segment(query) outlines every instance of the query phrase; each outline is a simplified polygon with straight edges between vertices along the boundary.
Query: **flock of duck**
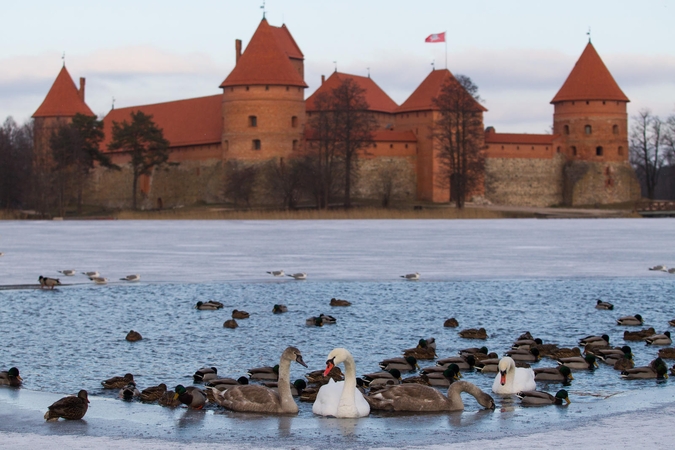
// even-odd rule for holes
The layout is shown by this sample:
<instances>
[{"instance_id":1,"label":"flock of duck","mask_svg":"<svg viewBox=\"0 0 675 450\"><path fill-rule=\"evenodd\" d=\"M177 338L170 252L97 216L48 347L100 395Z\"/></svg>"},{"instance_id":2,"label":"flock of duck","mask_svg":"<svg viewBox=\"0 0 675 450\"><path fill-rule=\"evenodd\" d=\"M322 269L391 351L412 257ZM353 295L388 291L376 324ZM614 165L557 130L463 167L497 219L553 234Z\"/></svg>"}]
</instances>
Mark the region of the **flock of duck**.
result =
<instances>
[{"instance_id":1,"label":"flock of duck","mask_svg":"<svg viewBox=\"0 0 675 450\"><path fill-rule=\"evenodd\" d=\"M436 353L436 341L433 337L419 340L416 347L403 350L403 356L382 360L379 364L381 370L357 377L356 364L352 354L346 348L335 348L327 355L325 369L307 373L305 378L290 382L291 363L307 367L300 350L292 346L286 348L276 366L249 369L248 377L220 378L216 367L204 367L193 374L195 384L204 383L203 387L178 385L170 391L164 383L139 390L131 373L102 381L103 388L117 390L119 398L129 401L157 402L164 406L174 407L183 404L190 408L201 409L209 403L232 411L271 414L297 414L298 406L294 398L313 403L312 412L317 415L341 418L367 417L373 409L400 412L427 412L460 411L464 409L461 392L473 396L479 405L488 409L495 409L494 398L469 381L462 380L462 372L495 373L491 393L501 396L516 396L524 406L563 405L571 404L567 390L561 389L554 393L537 390L537 382L560 383L566 388L574 379L572 372L594 370L600 361L614 368L626 379L664 379L668 377L668 368L663 359L675 359L675 348L662 348L655 359L647 366L634 368L632 348L626 345L619 348L611 347L608 335L582 337L573 348L561 348L552 343L546 343L527 332L519 336L501 358L486 347L461 349L458 355L439 359ZM89 407L88 393L83 388L77 395L65 397L49 406L44 418L49 422L61 418L75 420L83 418ZM668 346L672 344L670 333L656 334L652 328L638 331L625 331L624 340L642 340L648 345ZM16 366L0 373L0 385L20 387L23 381ZM616 319L617 325L631 327L643 325L643 318L637 314ZM488 334L482 329L461 330L458 336L470 339L486 339ZM531 368L529 364L540 361L543 356L558 362L556 367ZM197 302L196 308L202 310L223 309L222 302ZM615 307L610 303L598 300L594 308L611 312ZM307 324L314 325L316 320L331 322L332 316L323 315L308 319ZM330 306L350 306L352 302L333 298ZM419 369L420 360L436 360L436 365ZM139 332L131 331L126 338L131 341L142 339ZM284 305L274 305L272 312L277 314L288 311ZM245 318L249 316L245 311L234 310L232 317ZM403 379L401 373L411 373L409 377ZM668 323L675 327L675 319ZM445 394L438 388L447 388ZM675 366L669 371L675 374Z\"/></svg>"}]
</instances>

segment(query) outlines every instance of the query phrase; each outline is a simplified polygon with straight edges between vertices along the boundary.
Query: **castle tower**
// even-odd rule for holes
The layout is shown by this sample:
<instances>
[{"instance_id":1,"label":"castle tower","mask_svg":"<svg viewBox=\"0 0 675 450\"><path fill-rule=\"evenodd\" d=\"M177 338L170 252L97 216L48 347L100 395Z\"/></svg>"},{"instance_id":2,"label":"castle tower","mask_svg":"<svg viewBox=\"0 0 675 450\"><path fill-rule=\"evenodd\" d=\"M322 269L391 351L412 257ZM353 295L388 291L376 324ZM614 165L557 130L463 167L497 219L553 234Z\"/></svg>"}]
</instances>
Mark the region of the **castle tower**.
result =
<instances>
[{"instance_id":1,"label":"castle tower","mask_svg":"<svg viewBox=\"0 0 675 450\"><path fill-rule=\"evenodd\" d=\"M264 18L241 55L241 41L236 41L237 58L236 66L220 86L223 90L222 103L223 128L222 143L224 158L251 161L261 161L276 157L288 157L301 148L305 122L304 90L307 86L304 81L303 55L285 26L272 28Z\"/></svg>"},{"instance_id":2,"label":"castle tower","mask_svg":"<svg viewBox=\"0 0 675 450\"><path fill-rule=\"evenodd\" d=\"M448 202L450 198L449 186L443 187L447 182L442 179L440 158L438 158L436 146L431 136L435 121L440 119L439 109L434 103L434 99L439 96L444 85L450 83L459 83L448 69L433 70L417 88L396 111L396 130L405 131L409 130L415 133L418 142L417 153L417 200L440 202ZM482 113L488 110L475 101L475 110L481 114L481 124L482 122Z\"/></svg>"},{"instance_id":3,"label":"castle tower","mask_svg":"<svg viewBox=\"0 0 675 450\"><path fill-rule=\"evenodd\" d=\"M564 83L551 102L554 106L554 133L557 137L555 144L557 152L565 154L569 162L566 168L566 183L563 203L570 205L616 203L630 200L634 197L632 181L636 178L628 162L628 139L627 104L629 100L619 87L590 41Z\"/></svg>"},{"instance_id":4,"label":"castle tower","mask_svg":"<svg viewBox=\"0 0 675 450\"><path fill-rule=\"evenodd\" d=\"M34 146L37 158L49 157L49 140L53 131L62 125L70 122L75 115L79 113L90 116L96 116L84 101L85 87L85 78L80 78L80 89L77 88L64 64L43 102L32 116L34 120Z\"/></svg>"}]
</instances>

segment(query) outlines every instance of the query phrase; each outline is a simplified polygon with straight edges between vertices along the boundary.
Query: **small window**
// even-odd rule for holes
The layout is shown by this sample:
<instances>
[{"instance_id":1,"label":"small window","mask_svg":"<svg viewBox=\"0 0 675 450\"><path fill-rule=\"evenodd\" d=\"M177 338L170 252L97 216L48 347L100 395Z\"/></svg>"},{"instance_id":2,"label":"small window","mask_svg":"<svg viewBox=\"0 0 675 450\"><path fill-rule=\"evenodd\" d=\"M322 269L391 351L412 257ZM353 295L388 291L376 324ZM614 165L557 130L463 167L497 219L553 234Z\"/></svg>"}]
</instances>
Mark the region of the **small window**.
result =
<instances>
[{"instance_id":1,"label":"small window","mask_svg":"<svg viewBox=\"0 0 675 450\"><path fill-rule=\"evenodd\" d=\"M408 144L405 144L405 148L407 149L408 148Z\"/></svg>"},{"instance_id":2,"label":"small window","mask_svg":"<svg viewBox=\"0 0 675 450\"><path fill-rule=\"evenodd\" d=\"M613 130L613 134L619 134L619 129L618 125L614 124L616 125L613 125L612 130Z\"/></svg>"},{"instance_id":3,"label":"small window","mask_svg":"<svg viewBox=\"0 0 675 450\"><path fill-rule=\"evenodd\" d=\"M534 150L536 148L533 146L532 145L531 150Z\"/></svg>"},{"instance_id":4,"label":"small window","mask_svg":"<svg viewBox=\"0 0 675 450\"><path fill-rule=\"evenodd\" d=\"M564 133L565 135L569 135L570 129L569 131L569 127L568 125L564 125Z\"/></svg>"},{"instance_id":5,"label":"small window","mask_svg":"<svg viewBox=\"0 0 675 450\"><path fill-rule=\"evenodd\" d=\"M246 91L249 91L249 86L246 86Z\"/></svg>"},{"instance_id":6,"label":"small window","mask_svg":"<svg viewBox=\"0 0 675 450\"><path fill-rule=\"evenodd\" d=\"M517 146L516 149L519 150L519 146Z\"/></svg>"},{"instance_id":7,"label":"small window","mask_svg":"<svg viewBox=\"0 0 675 450\"><path fill-rule=\"evenodd\" d=\"M603 148L602 146L598 146L597 148L596 146L596 156L603 156Z\"/></svg>"},{"instance_id":8,"label":"small window","mask_svg":"<svg viewBox=\"0 0 675 450\"><path fill-rule=\"evenodd\" d=\"M589 101L586 101L586 105L589 105Z\"/></svg>"},{"instance_id":9,"label":"small window","mask_svg":"<svg viewBox=\"0 0 675 450\"><path fill-rule=\"evenodd\" d=\"M503 150L506 148L502 145L501 148Z\"/></svg>"},{"instance_id":10,"label":"small window","mask_svg":"<svg viewBox=\"0 0 675 450\"><path fill-rule=\"evenodd\" d=\"M229 141L227 140L225 140L223 144L224 150L224 151L228 151L229 149Z\"/></svg>"},{"instance_id":11,"label":"small window","mask_svg":"<svg viewBox=\"0 0 675 450\"><path fill-rule=\"evenodd\" d=\"M257 127L257 116L249 116L249 126L252 127Z\"/></svg>"},{"instance_id":12,"label":"small window","mask_svg":"<svg viewBox=\"0 0 675 450\"><path fill-rule=\"evenodd\" d=\"M256 139L252 141L252 146L253 150L260 150L261 148L261 141L258 139Z\"/></svg>"},{"instance_id":13,"label":"small window","mask_svg":"<svg viewBox=\"0 0 675 450\"><path fill-rule=\"evenodd\" d=\"M269 85L266 85L265 88L266 91L269 91Z\"/></svg>"},{"instance_id":14,"label":"small window","mask_svg":"<svg viewBox=\"0 0 675 450\"><path fill-rule=\"evenodd\" d=\"M592 129L591 125L585 125L584 130L586 135L588 135L592 134Z\"/></svg>"},{"instance_id":15,"label":"small window","mask_svg":"<svg viewBox=\"0 0 675 450\"><path fill-rule=\"evenodd\" d=\"M557 150L557 153L561 153L561 148L559 145L556 150Z\"/></svg>"},{"instance_id":16,"label":"small window","mask_svg":"<svg viewBox=\"0 0 675 450\"><path fill-rule=\"evenodd\" d=\"M298 150L298 140L293 140L292 143L292 148L294 151Z\"/></svg>"},{"instance_id":17,"label":"small window","mask_svg":"<svg viewBox=\"0 0 675 450\"><path fill-rule=\"evenodd\" d=\"M292 121L292 127L294 127L294 128L298 126L298 117L296 116L292 116L291 123Z\"/></svg>"},{"instance_id":18,"label":"small window","mask_svg":"<svg viewBox=\"0 0 675 450\"><path fill-rule=\"evenodd\" d=\"M572 154L573 156L577 156L577 150L576 146L572 146L571 148Z\"/></svg>"},{"instance_id":19,"label":"small window","mask_svg":"<svg viewBox=\"0 0 675 450\"><path fill-rule=\"evenodd\" d=\"M289 91L289 86L286 86L286 91Z\"/></svg>"},{"instance_id":20,"label":"small window","mask_svg":"<svg viewBox=\"0 0 675 450\"><path fill-rule=\"evenodd\" d=\"M390 144L390 149L393 149L393 144Z\"/></svg>"},{"instance_id":21,"label":"small window","mask_svg":"<svg viewBox=\"0 0 675 450\"><path fill-rule=\"evenodd\" d=\"M622 146L619 146L618 149L618 154L619 156L623 156L624 154L624 150Z\"/></svg>"}]
</instances>

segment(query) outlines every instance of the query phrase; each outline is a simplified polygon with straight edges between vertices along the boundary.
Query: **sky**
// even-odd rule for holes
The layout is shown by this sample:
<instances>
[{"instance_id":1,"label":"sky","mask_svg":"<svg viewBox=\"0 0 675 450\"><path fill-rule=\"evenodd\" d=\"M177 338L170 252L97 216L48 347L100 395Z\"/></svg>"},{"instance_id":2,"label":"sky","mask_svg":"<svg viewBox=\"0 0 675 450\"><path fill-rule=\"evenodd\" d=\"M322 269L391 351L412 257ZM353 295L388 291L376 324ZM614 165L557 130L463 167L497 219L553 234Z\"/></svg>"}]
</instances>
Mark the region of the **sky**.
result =
<instances>
[{"instance_id":1,"label":"sky","mask_svg":"<svg viewBox=\"0 0 675 450\"><path fill-rule=\"evenodd\" d=\"M480 0L466 1L444 0L342 0L338 2L307 0L266 0L264 9L268 22L274 26L286 25L305 56L306 97L318 87L321 77L335 71L369 76L398 104L402 104L433 68L446 68L455 74L466 74L475 82L487 110L484 123L500 132L550 133L553 109L550 102L567 77L591 36L593 45L630 101L627 112L632 116L645 107L662 118L675 113L675 3L668 0L607 0L553 2L537 0ZM86 103L102 118L114 106L124 107L218 94L220 84L235 66L235 39L242 39L245 48L263 16L263 0L161 0L118 0L114 2L28 0L3 3L3 25L0 32L0 121L11 115L20 124L29 119L43 100L64 62L77 85L79 77L86 77ZM423 42L428 35L446 31L447 44Z\"/></svg>"}]
</instances>

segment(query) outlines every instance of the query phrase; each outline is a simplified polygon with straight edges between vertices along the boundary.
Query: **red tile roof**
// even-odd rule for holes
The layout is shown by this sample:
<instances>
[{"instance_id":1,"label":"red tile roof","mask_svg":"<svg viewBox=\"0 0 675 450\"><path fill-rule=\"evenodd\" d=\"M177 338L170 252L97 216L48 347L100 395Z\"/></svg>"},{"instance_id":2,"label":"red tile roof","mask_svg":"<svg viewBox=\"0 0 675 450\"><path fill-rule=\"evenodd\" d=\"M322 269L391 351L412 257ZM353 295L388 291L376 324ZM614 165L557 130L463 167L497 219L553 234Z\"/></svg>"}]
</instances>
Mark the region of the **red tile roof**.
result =
<instances>
[{"instance_id":1,"label":"red tile roof","mask_svg":"<svg viewBox=\"0 0 675 450\"><path fill-rule=\"evenodd\" d=\"M107 150L108 143L111 142L113 121L120 123L125 120L130 121L131 112L141 111L146 114L153 116L153 121L164 131L164 136L169 142L172 147L220 143L222 138L222 113L221 108L222 94L210 96L155 104L128 107L111 110L104 119L105 140L102 144L102 149Z\"/></svg>"},{"instance_id":2,"label":"red tile roof","mask_svg":"<svg viewBox=\"0 0 675 450\"><path fill-rule=\"evenodd\" d=\"M316 111L315 102L317 94L334 89L347 79L353 80L359 87L365 91L365 99L369 106L368 110L371 111L393 113L398 106L371 78L337 72L333 72L311 96L306 101L306 110L309 112Z\"/></svg>"},{"instance_id":3,"label":"red tile roof","mask_svg":"<svg viewBox=\"0 0 675 450\"><path fill-rule=\"evenodd\" d=\"M287 30L271 27L265 18L263 19L245 50L234 68L220 86L222 88L233 86L250 85L281 85L307 87L302 77L293 66L289 57L297 58L298 54L303 57Z\"/></svg>"},{"instance_id":4,"label":"red tile roof","mask_svg":"<svg viewBox=\"0 0 675 450\"><path fill-rule=\"evenodd\" d=\"M522 144L545 145L552 145L553 141L556 136L549 134L525 134L507 133L485 132L485 144Z\"/></svg>"},{"instance_id":5,"label":"red tile roof","mask_svg":"<svg viewBox=\"0 0 675 450\"><path fill-rule=\"evenodd\" d=\"M78 90L69 73L64 65L58 75L44 100L32 117L53 117L57 116L64 117L71 117L79 113L94 117L95 115L82 99Z\"/></svg>"},{"instance_id":6,"label":"red tile roof","mask_svg":"<svg viewBox=\"0 0 675 450\"><path fill-rule=\"evenodd\" d=\"M590 42L589 42L569 75L563 85L550 103L555 103L564 101L585 100L611 100L628 102L629 100L619 87L593 46Z\"/></svg>"},{"instance_id":7,"label":"red tile roof","mask_svg":"<svg viewBox=\"0 0 675 450\"><path fill-rule=\"evenodd\" d=\"M282 48L289 58L298 59L304 59L304 56L296 42L290 33L288 29L284 23L281 27L270 26L275 36L280 47Z\"/></svg>"},{"instance_id":8,"label":"red tile roof","mask_svg":"<svg viewBox=\"0 0 675 450\"><path fill-rule=\"evenodd\" d=\"M438 110L433 101L440 93L443 86L447 83L459 83L449 70L444 69L442 70L433 70L401 106L395 112L404 112L419 111ZM487 109L474 100L477 110L482 111L487 111Z\"/></svg>"}]
</instances>

